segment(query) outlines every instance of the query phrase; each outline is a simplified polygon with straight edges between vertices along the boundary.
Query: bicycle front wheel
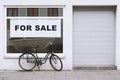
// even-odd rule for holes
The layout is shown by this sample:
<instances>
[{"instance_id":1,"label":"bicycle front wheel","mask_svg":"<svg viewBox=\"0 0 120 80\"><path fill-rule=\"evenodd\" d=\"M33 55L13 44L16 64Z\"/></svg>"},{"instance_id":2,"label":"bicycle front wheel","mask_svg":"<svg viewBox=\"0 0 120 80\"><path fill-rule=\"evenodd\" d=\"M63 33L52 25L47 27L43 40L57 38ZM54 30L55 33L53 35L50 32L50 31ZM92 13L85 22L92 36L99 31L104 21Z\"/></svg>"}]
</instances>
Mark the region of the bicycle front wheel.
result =
<instances>
[{"instance_id":1,"label":"bicycle front wheel","mask_svg":"<svg viewBox=\"0 0 120 80\"><path fill-rule=\"evenodd\" d=\"M59 71L61 71L63 67L63 64L60 58L56 55L52 55L50 58L50 63L54 70Z\"/></svg>"},{"instance_id":2,"label":"bicycle front wheel","mask_svg":"<svg viewBox=\"0 0 120 80\"><path fill-rule=\"evenodd\" d=\"M34 67L35 69L36 63L36 59L34 55L30 53L24 53L26 54L22 54L19 58L19 62L18 60L19 64L19 65L23 70L27 71L31 71Z\"/></svg>"}]
</instances>

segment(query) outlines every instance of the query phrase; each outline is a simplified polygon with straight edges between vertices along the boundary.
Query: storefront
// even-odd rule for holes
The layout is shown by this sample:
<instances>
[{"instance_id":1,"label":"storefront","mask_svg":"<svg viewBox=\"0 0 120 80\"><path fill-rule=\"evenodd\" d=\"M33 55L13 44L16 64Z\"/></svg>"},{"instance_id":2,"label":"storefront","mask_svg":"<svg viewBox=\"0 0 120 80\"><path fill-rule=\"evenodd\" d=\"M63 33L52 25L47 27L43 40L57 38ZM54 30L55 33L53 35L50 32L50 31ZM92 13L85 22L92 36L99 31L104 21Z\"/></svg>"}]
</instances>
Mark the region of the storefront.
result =
<instances>
[{"instance_id":1,"label":"storefront","mask_svg":"<svg viewBox=\"0 0 120 80\"><path fill-rule=\"evenodd\" d=\"M64 67L62 68L65 70L71 70L75 67L109 67L117 67L118 71L120 68L120 35L120 30L119 25L120 17L119 12L120 14L120 6L119 1L110 0L108 3L108 1L104 1L98 0L99 1L91 0L92 1L86 0L75 0L77 1L70 0L64 1L66 0L56 1L57 0L49 1L32 1L34 0L26 1L22 0L20 1L10 0L12 1L6 0L1 0L0 3L0 14L1 12L0 19L1 28L0 30L1 34L0 35L0 45L1 43L0 50L0 70L20 70L20 68L18 64L18 58L21 53L21 47L26 46L30 47L31 46L35 46L39 45L41 47L38 51L40 57L43 57L47 51L44 47L46 43L51 42L55 44L55 54L57 54L62 59ZM41 66L42 71L43 70L48 70L52 69L48 62L47 64Z\"/></svg>"}]
</instances>

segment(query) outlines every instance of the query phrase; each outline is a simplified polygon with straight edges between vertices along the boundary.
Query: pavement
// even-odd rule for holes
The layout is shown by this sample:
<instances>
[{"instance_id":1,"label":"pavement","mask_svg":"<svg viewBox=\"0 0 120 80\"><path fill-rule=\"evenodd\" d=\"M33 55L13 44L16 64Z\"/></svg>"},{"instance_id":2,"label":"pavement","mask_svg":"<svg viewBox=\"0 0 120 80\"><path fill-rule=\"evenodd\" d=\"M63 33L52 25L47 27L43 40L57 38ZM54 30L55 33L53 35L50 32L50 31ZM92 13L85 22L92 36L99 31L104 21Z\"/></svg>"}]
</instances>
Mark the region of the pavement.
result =
<instances>
[{"instance_id":1,"label":"pavement","mask_svg":"<svg viewBox=\"0 0 120 80\"><path fill-rule=\"evenodd\" d=\"M120 80L120 71L116 70L75 70L71 71L58 71L60 72L56 71L33 71L29 72L23 71L0 71L0 80Z\"/></svg>"}]
</instances>

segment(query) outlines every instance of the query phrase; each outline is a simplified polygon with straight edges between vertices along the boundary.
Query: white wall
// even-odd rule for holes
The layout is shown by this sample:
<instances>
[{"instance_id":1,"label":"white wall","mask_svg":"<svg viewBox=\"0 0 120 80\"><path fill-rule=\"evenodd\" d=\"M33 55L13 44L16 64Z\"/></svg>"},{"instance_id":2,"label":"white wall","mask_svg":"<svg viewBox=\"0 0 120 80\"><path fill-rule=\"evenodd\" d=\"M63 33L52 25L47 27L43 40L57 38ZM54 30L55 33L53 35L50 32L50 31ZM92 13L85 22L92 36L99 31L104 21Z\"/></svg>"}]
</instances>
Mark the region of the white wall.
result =
<instances>
[{"instance_id":1,"label":"white wall","mask_svg":"<svg viewBox=\"0 0 120 80\"><path fill-rule=\"evenodd\" d=\"M115 47L116 51L116 53L115 51L116 55L116 65L118 70L120 70L120 5L117 6L116 17L116 49Z\"/></svg>"},{"instance_id":2,"label":"white wall","mask_svg":"<svg viewBox=\"0 0 120 80\"><path fill-rule=\"evenodd\" d=\"M64 65L64 69L67 70L71 70L72 68L72 51L73 53L72 48L73 50L72 45L73 44L72 41L73 30L72 32L73 24L73 18L72 20L73 16L72 7L75 6L105 6L117 5L117 15L116 22L117 20L116 25L116 53L115 51L116 57L116 65L119 70L120 70L120 22L119 24L120 20L120 1L118 0L58 0L60 1L56 0L0 0L0 27L1 25L0 34L0 70L16 70L20 69L18 65L18 59L7 59L4 57L6 45L6 34L5 17L4 10L5 10L4 6L7 5L7 6L10 5L23 5L25 6L30 5L28 6L34 5L31 7L38 6L43 6L47 5L48 6L55 5L55 6L59 5L63 5L65 6L64 19L64 27L63 29L64 33L63 31L64 37L63 36L64 41L63 39L64 49L63 48L64 52L64 54L63 52L65 58L63 59ZM49 67L46 63L46 65L42 66L42 69L49 69Z\"/></svg>"},{"instance_id":3,"label":"white wall","mask_svg":"<svg viewBox=\"0 0 120 80\"><path fill-rule=\"evenodd\" d=\"M77 5L85 6L92 5L97 6L102 5L106 5L104 6L109 5L114 5L118 4L118 0L74 0L74 3L72 4Z\"/></svg>"}]
</instances>

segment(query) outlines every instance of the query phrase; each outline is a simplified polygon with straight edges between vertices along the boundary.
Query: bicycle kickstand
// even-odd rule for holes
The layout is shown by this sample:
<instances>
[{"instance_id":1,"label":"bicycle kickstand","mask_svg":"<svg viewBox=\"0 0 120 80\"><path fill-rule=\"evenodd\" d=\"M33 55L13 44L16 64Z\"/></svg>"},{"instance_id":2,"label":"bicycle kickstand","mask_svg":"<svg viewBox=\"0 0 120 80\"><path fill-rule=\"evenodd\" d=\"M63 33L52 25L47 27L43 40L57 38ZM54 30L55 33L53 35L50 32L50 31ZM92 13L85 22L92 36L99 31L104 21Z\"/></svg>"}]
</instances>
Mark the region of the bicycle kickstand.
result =
<instances>
[{"instance_id":1,"label":"bicycle kickstand","mask_svg":"<svg viewBox=\"0 0 120 80\"><path fill-rule=\"evenodd\" d=\"M39 71L40 69L40 65L37 65L38 69Z\"/></svg>"}]
</instances>

